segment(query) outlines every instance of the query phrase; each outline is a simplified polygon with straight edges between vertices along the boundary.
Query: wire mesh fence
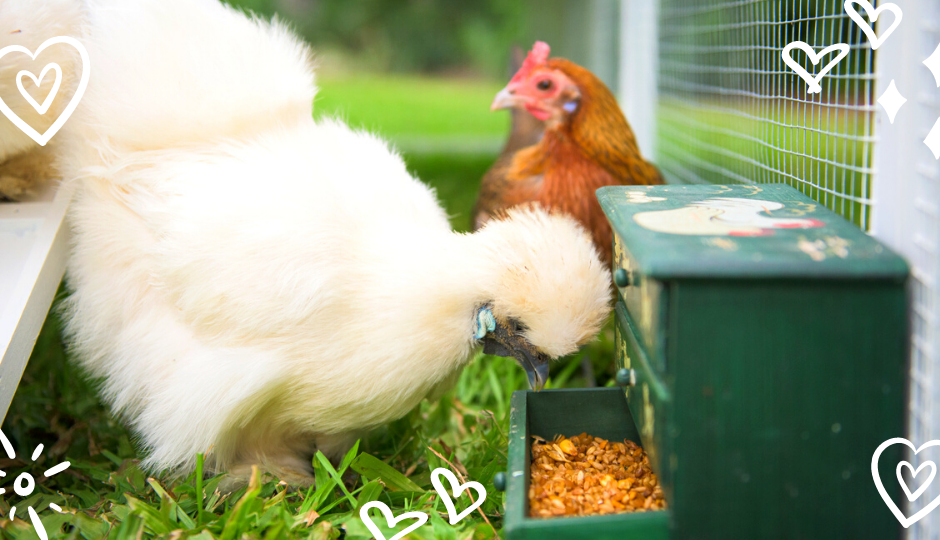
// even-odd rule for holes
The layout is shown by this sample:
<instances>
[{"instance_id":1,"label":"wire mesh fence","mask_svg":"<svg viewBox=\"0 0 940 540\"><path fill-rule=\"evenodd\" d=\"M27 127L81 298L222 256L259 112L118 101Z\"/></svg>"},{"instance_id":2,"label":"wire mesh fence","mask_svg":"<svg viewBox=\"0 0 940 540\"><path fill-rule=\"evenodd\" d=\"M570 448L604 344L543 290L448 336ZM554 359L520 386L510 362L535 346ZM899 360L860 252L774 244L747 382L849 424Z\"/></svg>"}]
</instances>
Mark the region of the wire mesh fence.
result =
<instances>
[{"instance_id":1,"label":"wire mesh fence","mask_svg":"<svg viewBox=\"0 0 940 540\"><path fill-rule=\"evenodd\" d=\"M867 230L870 219L874 98L874 55L865 36L844 12L842 0L664 0L660 3L658 88L657 161L670 183L788 183ZM806 83L783 63L781 52L794 39L808 43L817 53L831 44L849 44L850 52L822 81L822 92L809 95ZM804 51L792 50L791 57L811 73L816 73L831 57L814 66Z\"/></svg>"}]
</instances>

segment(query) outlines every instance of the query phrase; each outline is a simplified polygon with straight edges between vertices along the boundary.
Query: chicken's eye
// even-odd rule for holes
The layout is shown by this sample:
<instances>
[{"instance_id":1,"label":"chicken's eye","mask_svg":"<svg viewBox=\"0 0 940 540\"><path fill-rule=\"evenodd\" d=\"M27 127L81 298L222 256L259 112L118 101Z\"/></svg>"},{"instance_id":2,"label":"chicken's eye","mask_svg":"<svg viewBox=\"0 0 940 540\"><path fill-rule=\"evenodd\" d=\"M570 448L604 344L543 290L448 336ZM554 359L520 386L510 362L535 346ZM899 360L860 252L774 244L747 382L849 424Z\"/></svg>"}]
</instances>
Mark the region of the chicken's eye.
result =
<instances>
[{"instance_id":1,"label":"chicken's eye","mask_svg":"<svg viewBox=\"0 0 940 540\"><path fill-rule=\"evenodd\" d=\"M539 90L544 91L549 90L552 86L552 81L549 79L543 79L538 82L536 86Z\"/></svg>"}]
</instances>

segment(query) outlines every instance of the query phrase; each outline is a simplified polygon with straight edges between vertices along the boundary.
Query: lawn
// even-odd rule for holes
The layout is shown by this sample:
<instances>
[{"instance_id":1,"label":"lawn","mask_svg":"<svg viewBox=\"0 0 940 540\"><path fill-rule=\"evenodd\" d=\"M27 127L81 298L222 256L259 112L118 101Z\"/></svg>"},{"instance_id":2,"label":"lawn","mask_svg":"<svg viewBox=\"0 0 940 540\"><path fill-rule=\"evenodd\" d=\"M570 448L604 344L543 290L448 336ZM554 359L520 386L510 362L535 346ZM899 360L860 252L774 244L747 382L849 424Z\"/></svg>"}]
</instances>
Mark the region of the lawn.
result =
<instances>
[{"instance_id":1,"label":"lawn","mask_svg":"<svg viewBox=\"0 0 940 540\"><path fill-rule=\"evenodd\" d=\"M486 80L455 78L430 78L411 76L354 74L318 80L319 91L314 104L315 115L326 114L337 114L353 126L366 128L387 136L420 136L425 137L444 136L502 138L508 129L508 113L490 113L489 106L495 95L505 83Z\"/></svg>"},{"instance_id":2,"label":"lawn","mask_svg":"<svg viewBox=\"0 0 940 540\"><path fill-rule=\"evenodd\" d=\"M318 81L320 88L314 106L315 116L337 116L353 126L370 130L390 138L399 149L424 154L434 153L457 154L496 154L508 130L509 115L505 112L489 112L489 104L504 83L471 79L441 79L399 76L375 76L356 74Z\"/></svg>"},{"instance_id":3,"label":"lawn","mask_svg":"<svg viewBox=\"0 0 940 540\"><path fill-rule=\"evenodd\" d=\"M59 336L60 322L53 314L45 324L2 429L12 441L19 459L0 461L8 494L0 498L0 515L7 517L12 503L18 507L15 520L0 519L0 538L36 539L33 527L22 520L28 505L38 510L50 538L86 539L189 538L207 539L368 538L372 536L359 519L358 509L365 501L377 499L386 502L396 515L415 508L430 513L429 523L412 533L412 538L489 539L502 527L502 494L493 488L493 474L505 468L510 393L526 387L524 372L509 359L479 355L465 370L455 388L436 403L423 403L406 417L370 434L337 470L315 458L316 487L297 491L268 478L229 494L215 489L222 477L203 479L201 475L175 480L140 471L133 437L98 401L94 382L85 378L68 359ZM436 189L456 228L466 230L480 177L491 163L506 128L505 114L490 113L487 105L500 84L468 81L438 81L426 79L363 77L323 82L316 106L318 113L341 114L353 124L385 133L403 151L410 170ZM488 490L482 513L474 513L452 527L430 483L430 471L443 464L442 457ZM9 494L13 479L23 471L40 472L65 459L72 465L53 479L37 478L37 490L25 500ZM608 380L614 340L609 326L598 341L586 348L602 380ZM580 355L557 362L549 387L586 385L580 374ZM349 468L361 473L359 481L350 489L336 481ZM493 147L487 152L464 142L485 140ZM35 465L28 458L37 444L45 446ZM437 146L414 144L420 141L445 141ZM63 514L48 508L49 502L62 506Z\"/></svg>"}]
</instances>

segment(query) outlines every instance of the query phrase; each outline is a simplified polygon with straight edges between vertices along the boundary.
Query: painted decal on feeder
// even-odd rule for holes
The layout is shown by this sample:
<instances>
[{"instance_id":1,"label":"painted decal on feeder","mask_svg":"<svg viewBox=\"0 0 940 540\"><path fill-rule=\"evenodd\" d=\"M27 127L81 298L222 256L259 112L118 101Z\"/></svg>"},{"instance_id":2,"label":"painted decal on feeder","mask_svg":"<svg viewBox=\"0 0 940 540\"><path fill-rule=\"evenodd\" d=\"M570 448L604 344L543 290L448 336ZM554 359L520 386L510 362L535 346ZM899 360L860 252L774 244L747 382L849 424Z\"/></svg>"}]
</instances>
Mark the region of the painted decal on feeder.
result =
<instances>
[{"instance_id":1,"label":"painted decal on feeder","mask_svg":"<svg viewBox=\"0 0 940 540\"><path fill-rule=\"evenodd\" d=\"M849 241L837 236L827 236L823 238L812 241L804 236L800 236L798 240L798 248L809 256L815 261L820 261L824 260L828 257L834 256L844 259L849 256L848 246L851 245Z\"/></svg>"},{"instance_id":2,"label":"painted decal on feeder","mask_svg":"<svg viewBox=\"0 0 940 540\"><path fill-rule=\"evenodd\" d=\"M703 240L705 245L713 247L727 251L737 251L740 247L732 240L724 238L709 238Z\"/></svg>"},{"instance_id":3,"label":"painted decal on feeder","mask_svg":"<svg viewBox=\"0 0 940 540\"><path fill-rule=\"evenodd\" d=\"M627 198L628 202L638 204L661 201L667 200L662 197L650 197L645 193L641 191L627 191Z\"/></svg>"},{"instance_id":4,"label":"painted decal on feeder","mask_svg":"<svg viewBox=\"0 0 940 540\"><path fill-rule=\"evenodd\" d=\"M655 408L649 397L649 385L644 382L642 386L643 402L643 411L644 421L641 430L641 435L644 441L652 441L654 436L655 412ZM648 445L646 449L647 453L651 460L656 460L656 450L655 445Z\"/></svg>"},{"instance_id":5,"label":"painted decal on feeder","mask_svg":"<svg viewBox=\"0 0 940 540\"><path fill-rule=\"evenodd\" d=\"M642 227L658 232L683 235L732 236L766 236L774 234L774 229L804 229L824 226L823 222L810 218L776 218L760 214L785 208L782 203L772 201L737 198L711 198L701 201L692 203L683 208L636 213L633 217L634 221Z\"/></svg>"}]
</instances>

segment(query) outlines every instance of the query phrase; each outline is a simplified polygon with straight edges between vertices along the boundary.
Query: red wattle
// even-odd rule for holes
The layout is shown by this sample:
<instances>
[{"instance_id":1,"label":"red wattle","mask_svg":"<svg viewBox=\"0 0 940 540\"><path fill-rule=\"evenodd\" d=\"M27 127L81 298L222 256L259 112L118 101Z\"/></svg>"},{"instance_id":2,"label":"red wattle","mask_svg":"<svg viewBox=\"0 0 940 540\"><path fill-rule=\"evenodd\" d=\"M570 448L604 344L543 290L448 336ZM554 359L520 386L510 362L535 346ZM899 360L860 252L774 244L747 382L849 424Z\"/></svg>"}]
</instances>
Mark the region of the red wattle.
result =
<instances>
[{"instance_id":1,"label":"red wattle","mask_svg":"<svg viewBox=\"0 0 940 540\"><path fill-rule=\"evenodd\" d=\"M548 119L552 115L548 112L543 110L527 104L525 107L527 111L539 120L544 121Z\"/></svg>"}]
</instances>

